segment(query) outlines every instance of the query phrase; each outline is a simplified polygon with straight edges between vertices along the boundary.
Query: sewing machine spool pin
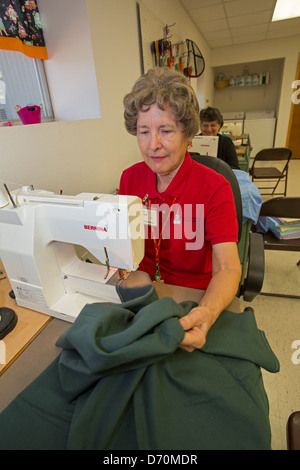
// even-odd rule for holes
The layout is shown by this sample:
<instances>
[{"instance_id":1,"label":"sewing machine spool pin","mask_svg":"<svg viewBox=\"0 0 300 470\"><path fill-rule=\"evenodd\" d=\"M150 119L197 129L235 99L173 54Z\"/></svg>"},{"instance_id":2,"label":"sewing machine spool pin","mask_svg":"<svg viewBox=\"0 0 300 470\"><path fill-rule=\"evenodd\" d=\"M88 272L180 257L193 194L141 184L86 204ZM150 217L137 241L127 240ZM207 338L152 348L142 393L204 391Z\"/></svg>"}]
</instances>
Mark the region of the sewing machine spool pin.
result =
<instances>
[{"instance_id":1,"label":"sewing machine spool pin","mask_svg":"<svg viewBox=\"0 0 300 470\"><path fill-rule=\"evenodd\" d=\"M106 259L106 263L105 263L107 267L107 271L104 277L104 279L107 279L107 277L109 273L110 268L108 255L106 247L104 247L104 250Z\"/></svg>"},{"instance_id":2,"label":"sewing machine spool pin","mask_svg":"<svg viewBox=\"0 0 300 470\"><path fill-rule=\"evenodd\" d=\"M14 200L6 184L4 182L4 186L10 200L14 208L17 208L17 205Z\"/></svg>"}]
</instances>

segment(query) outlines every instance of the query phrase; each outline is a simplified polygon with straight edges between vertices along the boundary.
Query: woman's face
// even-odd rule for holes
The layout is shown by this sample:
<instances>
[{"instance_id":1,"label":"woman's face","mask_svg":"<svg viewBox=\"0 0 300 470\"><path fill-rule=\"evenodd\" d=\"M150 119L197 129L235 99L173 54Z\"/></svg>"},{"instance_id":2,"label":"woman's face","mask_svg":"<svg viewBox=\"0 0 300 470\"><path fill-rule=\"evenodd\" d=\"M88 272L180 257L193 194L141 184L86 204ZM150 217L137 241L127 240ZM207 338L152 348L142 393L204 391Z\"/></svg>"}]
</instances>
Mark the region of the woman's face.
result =
<instances>
[{"instance_id":1,"label":"woman's face","mask_svg":"<svg viewBox=\"0 0 300 470\"><path fill-rule=\"evenodd\" d=\"M151 170L159 176L175 176L179 168L185 157L188 142L183 132L183 123L176 123L171 109L167 107L166 110L161 110L156 103L151 105L148 111L144 112L139 112L137 122L137 139L140 150L144 160Z\"/></svg>"},{"instance_id":2,"label":"woman's face","mask_svg":"<svg viewBox=\"0 0 300 470\"><path fill-rule=\"evenodd\" d=\"M220 125L217 121L201 121L200 126L201 131L203 135L208 136L217 136L218 131L219 131L221 126Z\"/></svg>"}]
</instances>

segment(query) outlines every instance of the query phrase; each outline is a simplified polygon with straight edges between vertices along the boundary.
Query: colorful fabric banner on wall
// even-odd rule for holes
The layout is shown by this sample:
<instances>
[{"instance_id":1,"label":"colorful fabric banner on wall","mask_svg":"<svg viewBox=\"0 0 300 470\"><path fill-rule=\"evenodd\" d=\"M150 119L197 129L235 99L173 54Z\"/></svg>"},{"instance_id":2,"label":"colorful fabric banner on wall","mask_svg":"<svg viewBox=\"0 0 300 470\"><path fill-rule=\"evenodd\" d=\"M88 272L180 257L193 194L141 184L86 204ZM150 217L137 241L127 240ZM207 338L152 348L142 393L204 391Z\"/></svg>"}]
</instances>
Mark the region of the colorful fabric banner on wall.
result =
<instances>
[{"instance_id":1,"label":"colorful fabric banner on wall","mask_svg":"<svg viewBox=\"0 0 300 470\"><path fill-rule=\"evenodd\" d=\"M36 0L0 0L0 49L18 51L32 58L43 59L48 59L47 55L41 21Z\"/></svg>"}]
</instances>

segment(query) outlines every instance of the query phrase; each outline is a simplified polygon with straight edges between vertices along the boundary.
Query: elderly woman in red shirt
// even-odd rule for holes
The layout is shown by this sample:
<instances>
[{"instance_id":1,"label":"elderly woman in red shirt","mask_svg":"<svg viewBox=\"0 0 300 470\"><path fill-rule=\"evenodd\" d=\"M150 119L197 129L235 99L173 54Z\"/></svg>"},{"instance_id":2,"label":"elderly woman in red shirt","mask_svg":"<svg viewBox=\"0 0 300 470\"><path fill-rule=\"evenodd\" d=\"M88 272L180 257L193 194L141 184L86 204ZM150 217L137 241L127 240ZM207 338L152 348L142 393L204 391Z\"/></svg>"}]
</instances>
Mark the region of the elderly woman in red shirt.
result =
<instances>
[{"instance_id":1,"label":"elderly woman in red shirt","mask_svg":"<svg viewBox=\"0 0 300 470\"><path fill-rule=\"evenodd\" d=\"M188 152L188 143L199 131L199 106L195 93L185 76L178 72L165 68L156 68L150 70L137 80L131 92L124 97L125 123L128 132L136 136L143 160L127 169L123 172L120 183L119 194L134 195L140 197L145 205L146 219L145 256L140 265L140 269L147 272L153 280L205 290L205 294L197 307L191 310L189 314L179 320L186 333L181 347L189 351L202 347L205 343L207 332L222 311L232 300L237 292L241 274L240 263L237 248L237 238L238 228L234 201L230 185L223 176L192 160Z\"/></svg>"}]
</instances>

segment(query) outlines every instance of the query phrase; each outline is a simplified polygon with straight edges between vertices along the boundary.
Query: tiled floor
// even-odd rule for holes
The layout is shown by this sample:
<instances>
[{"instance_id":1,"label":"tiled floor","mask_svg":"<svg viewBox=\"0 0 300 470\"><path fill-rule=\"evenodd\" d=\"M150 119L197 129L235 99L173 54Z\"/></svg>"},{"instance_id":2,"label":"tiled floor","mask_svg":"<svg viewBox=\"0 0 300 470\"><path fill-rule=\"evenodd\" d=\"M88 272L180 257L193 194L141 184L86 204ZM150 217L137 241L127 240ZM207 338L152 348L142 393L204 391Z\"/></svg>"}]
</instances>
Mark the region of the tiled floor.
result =
<instances>
[{"instance_id":1,"label":"tiled floor","mask_svg":"<svg viewBox=\"0 0 300 470\"><path fill-rule=\"evenodd\" d=\"M272 450L286 450L286 425L288 417L293 411L300 410L300 300L265 296L259 295L249 304L244 303L244 306L249 305L254 309L258 327L265 332L271 347L278 358L281 366L279 373L273 374L263 371L263 377L270 404L270 417L272 433ZM300 266L295 265L300 258L300 252L265 251L265 277L262 291L286 293L300 295ZM300 196L300 160L292 160L289 171L288 191L287 196ZM298 346L293 348L293 343L298 340Z\"/></svg>"}]
</instances>

